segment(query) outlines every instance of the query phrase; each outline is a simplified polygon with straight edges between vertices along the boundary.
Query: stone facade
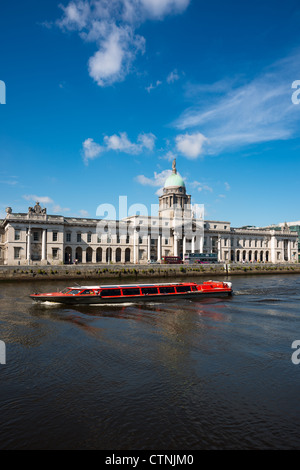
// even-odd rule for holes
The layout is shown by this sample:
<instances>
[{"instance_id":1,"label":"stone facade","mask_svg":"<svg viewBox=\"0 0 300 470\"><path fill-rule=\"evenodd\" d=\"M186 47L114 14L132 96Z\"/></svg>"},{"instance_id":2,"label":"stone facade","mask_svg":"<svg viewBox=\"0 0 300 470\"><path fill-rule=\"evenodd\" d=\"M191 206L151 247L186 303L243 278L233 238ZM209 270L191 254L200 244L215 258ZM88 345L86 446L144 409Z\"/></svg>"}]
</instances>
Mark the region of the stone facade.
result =
<instances>
[{"instance_id":1,"label":"stone facade","mask_svg":"<svg viewBox=\"0 0 300 470\"><path fill-rule=\"evenodd\" d=\"M52 215L48 215L46 209L41 207L38 202L25 213L14 213L10 207L6 209L7 215L0 225L0 264L9 265L52 265L78 263L146 263L150 260L159 260L164 256L182 256L189 253L217 253L219 261L224 263L239 262L256 262L289 263L298 261L298 233L290 231L288 225L283 225L279 231L269 228L232 228L229 221L200 221L196 218L191 206L191 196L187 194L183 181L178 177L176 167L173 162L173 178L167 180L162 195L159 199L159 213L157 217L132 216L119 221L103 222L98 219L76 218ZM180 224L183 219L188 222L189 229ZM110 224L116 229L111 230Z\"/></svg>"}]
</instances>

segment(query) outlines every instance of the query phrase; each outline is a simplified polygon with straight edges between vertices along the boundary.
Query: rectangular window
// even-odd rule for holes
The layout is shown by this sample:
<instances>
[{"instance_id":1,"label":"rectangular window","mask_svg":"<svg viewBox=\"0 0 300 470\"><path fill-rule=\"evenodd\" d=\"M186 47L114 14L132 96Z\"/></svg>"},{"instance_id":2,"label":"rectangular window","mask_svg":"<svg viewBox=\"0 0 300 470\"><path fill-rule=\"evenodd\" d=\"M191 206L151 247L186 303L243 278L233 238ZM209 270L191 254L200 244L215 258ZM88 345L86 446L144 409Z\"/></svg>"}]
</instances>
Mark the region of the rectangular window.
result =
<instances>
[{"instance_id":1,"label":"rectangular window","mask_svg":"<svg viewBox=\"0 0 300 470\"><path fill-rule=\"evenodd\" d=\"M33 233L33 240L35 241L39 241L39 232L35 231Z\"/></svg>"},{"instance_id":2,"label":"rectangular window","mask_svg":"<svg viewBox=\"0 0 300 470\"><path fill-rule=\"evenodd\" d=\"M117 243L120 243L120 237L121 236L117 235Z\"/></svg>"},{"instance_id":3,"label":"rectangular window","mask_svg":"<svg viewBox=\"0 0 300 470\"><path fill-rule=\"evenodd\" d=\"M126 244L129 244L130 242L130 238L128 235L126 238Z\"/></svg>"},{"instance_id":4,"label":"rectangular window","mask_svg":"<svg viewBox=\"0 0 300 470\"><path fill-rule=\"evenodd\" d=\"M57 232L53 232L52 241L55 242L56 242L58 237L58 233Z\"/></svg>"},{"instance_id":5,"label":"rectangular window","mask_svg":"<svg viewBox=\"0 0 300 470\"><path fill-rule=\"evenodd\" d=\"M69 232L67 233L66 234L66 242L71 242L71 233Z\"/></svg>"},{"instance_id":6,"label":"rectangular window","mask_svg":"<svg viewBox=\"0 0 300 470\"><path fill-rule=\"evenodd\" d=\"M128 295L126 296L135 295L140 295L140 290L137 288L129 288L127 289L123 289L123 295Z\"/></svg>"},{"instance_id":7,"label":"rectangular window","mask_svg":"<svg viewBox=\"0 0 300 470\"><path fill-rule=\"evenodd\" d=\"M52 255L53 259L57 259L58 257L58 250L57 248L53 248L52 251Z\"/></svg>"},{"instance_id":8,"label":"rectangular window","mask_svg":"<svg viewBox=\"0 0 300 470\"><path fill-rule=\"evenodd\" d=\"M160 286L159 289L160 293L162 294L175 293L175 288L172 286Z\"/></svg>"},{"instance_id":9,"label":"rectangular window","mask_svg":"<svg viewBox=\"0 0 300 470\"><path fill-rule=\"evenodd\" d=\"M99 234L97 237L97 243L101 243L101 237Z\"/></svg>"},{"instance_id":10,"label":"rectangular window","mask_svg":"<svg viewBox=\"0 0 300 470\"><path fill-rule=\"evenodd\" d=\"M21 231L18 229L16 229L15 232L15 241L21 240L19 239L21 238L20 235Z\"/></svg>"},{"instance_id":11,"label":"rectangular window","mask_svg":"<svg viewBox=\"0 0 300 470\"><path fill-rule=\"evenodd\" d=\"M165 244L168 245L169 241L168 239L165 239Z\"/></svg>"},{"instance_id":12,"label":"rectangular window","mask_svg":"<svg viewBox=\"0 0 300 470\"><path fill-rule=\"evenodd\" d=\"M150 287L146 288L142 288L141 291L142 289L142 294L146 295L153 294L158 294L158 288L153 287Z\"/></svg>"},{"instance_id":13,"label":"rectangular window","mask_svg":"<svg viewBox=\"0 0 300 470\"><path fill-rule=\"evenodd\" d=\"M87 235L87 241L89 244L92 240L92 235L93 234L89 233Z\"/></svg>"},{"instance_id":14,"label":"rectangular window","mask_svg":"<svg viewBox=\"0 0 300 470\"><path fill-rule=\"evenodd\" d=\"M77 242L81 242L81 233L77 233Z\"/></svg>"},{"instance_id":15,"label":"rectangular window","mask_svg":"<svg viewBox=\"0 0 300 470\"><path fill-rule=\"evenodd\" d=\"M20 255L21 249L20 247L14 247L14 259L20 259Z\"/></svg>"},{"instance_id":16,"label":"rectangular window","mask_svg":"<svg viewBox=\"0 0 300 470\"><path fill-rule=\"evenodd\" d=\"M119 289L103 289L101 292L101 297L107 297L116 296L120 296L121 294L121 290Z\"/></svg>"},{"instance_id":17,"label":"rectangular window","mask_svg":"<svg viewBox=\"0 0 300 470\"><path fill-rule=\"evenodd\" d=\"M182 293L187 292L191 290L190 286L177 286L176 289L178 293Z\"/></svg>"}]
</instances>

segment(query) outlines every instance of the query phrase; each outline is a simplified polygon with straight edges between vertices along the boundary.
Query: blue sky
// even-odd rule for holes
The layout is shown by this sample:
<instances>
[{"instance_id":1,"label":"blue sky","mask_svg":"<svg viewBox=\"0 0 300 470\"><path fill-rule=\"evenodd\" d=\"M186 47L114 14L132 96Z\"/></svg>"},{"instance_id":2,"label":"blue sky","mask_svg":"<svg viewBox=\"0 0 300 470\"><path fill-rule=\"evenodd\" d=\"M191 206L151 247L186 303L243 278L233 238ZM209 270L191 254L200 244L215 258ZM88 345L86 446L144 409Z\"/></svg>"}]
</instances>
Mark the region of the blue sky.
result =
<instances>
[{"instance_id":1,"label":"blue sky","mask_svg":"<svg viewBox=\"0 0 300 470\"><path fill-rule=\"evenodd\" d=\"M0 79L6 83L6 105L0 105L0 184L0 218L5 216L5 207L11 206L14 212L24 212L38 199L48 212L69 216L95 217L98 204L109 203L118 208L118 196L127 196L129 205L145 203L149 213L171 168L171 160L176 157L178 171L185 180L187 189L194 203L205 204L206 219L231 221L232 226L253 225L259 226L300 219L298 184L300 169L300 105L292 102L293 82L300 79L300 6L298 1L256 1L146 0L42 1L12 2L2 0L0 20Z\"/></svg>"}]
</instances>

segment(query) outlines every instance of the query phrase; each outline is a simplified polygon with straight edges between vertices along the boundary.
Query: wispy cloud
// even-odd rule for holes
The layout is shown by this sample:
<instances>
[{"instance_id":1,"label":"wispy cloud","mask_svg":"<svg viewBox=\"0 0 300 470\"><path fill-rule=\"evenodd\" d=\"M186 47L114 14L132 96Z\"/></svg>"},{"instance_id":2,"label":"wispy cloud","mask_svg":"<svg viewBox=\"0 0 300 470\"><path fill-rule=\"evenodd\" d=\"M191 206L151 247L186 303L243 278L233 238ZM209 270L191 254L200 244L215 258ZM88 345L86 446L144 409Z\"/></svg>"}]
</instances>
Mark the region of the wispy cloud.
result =
<instances>
[{"instance_id":1,"label":"wispy cloud","mask_svg":"<svg viewBox=\"0 0 300 470\"><path fill-rule=\"evenodd\" d=\"M180 77L176 69L171 72L170 73L167 77L167 83L172 83L178 80L179 80Z\"/></svg>"},{"instance_id":2,"label":"wispy cloud","mask_svg":"<svg viewBox=\"0 0 300 470\"><path fill-rule=\"evenodd\" d=\"M299 123L299 110L291 101L291 85L295 77L300 76L300 53L298 52L293 55L277 62L264 71L258 76L247 82L240 80L222 80L211 85L201 84L193 88L193 100L198 102L185 110L173 125L179 130L190 130L203 133L207 139L204 153L214 154L222 151L257 143L287 139L292 137Z\"/></svg>"},{"instance_id":3,"label":"wispy cloud","mask_svg":"<svg viewBox=\"0 0 300 470\"><path fill-rule=\"evenodd\" d=\"M83 217L87 217L89 215L88 211L87 211L83 209L81 209L80 211L79 209L79 214Z\"/></svg>"},{"instance_id":4,"label":"wispy cloud","mask_svg":"<svg viewBox=\"0 0 300 470\"><path fill-rule=\"evenodd\" d=\"M162 81L158 80L157 80L153 86L152 82L148 87L145 88L148 93L149 93L154 89L158 87L158 86L162 84Z\"/></svg>"},{"instance_id":5,"label":"wispy cloud","mask_svg":"<svg viewBox=\"0 0 300 470\"><path fill-rule=\"evenodd\" d=\"M53 204L54 202L50 197L46 196L40 196L29 194L31 195L23 195L22 197L26 200L28 201L39 202L43 204Z\"/></svg>"},{"instance_id":6,"label":"wispy cloud","mask_svg":"<svg viewBox=\"0 0 300 470\"><path fill-rule=\"evenodd\" d=\"M213 189L205 183L203 183L198 181L194 181L190 183L190 185L191 187L197 189L200 193L200 191L204 191L213 192Z\"/></svg>"},{"instance_id":7,"label":"wispy cloud","mask_svg":"<svg viewBox=\"0 0 300 470\"><path fill-rule=\"evenodd\" d=\"M145 51L145 37L136 34L136 29L147 20L160 20L169 15L182 13L188 6L191 0L72 0L66 6L60 5L62 16L56 21L56 25L63 31L70 31L77 32L84 41L95 43L97 50L88 61L88 67L89 73L99 86L107 86L124 79L127 74L131 71L133 63L137 55ZM49 22L44 22L45 26L49 28Z\"/></svg>"}]
</instances>

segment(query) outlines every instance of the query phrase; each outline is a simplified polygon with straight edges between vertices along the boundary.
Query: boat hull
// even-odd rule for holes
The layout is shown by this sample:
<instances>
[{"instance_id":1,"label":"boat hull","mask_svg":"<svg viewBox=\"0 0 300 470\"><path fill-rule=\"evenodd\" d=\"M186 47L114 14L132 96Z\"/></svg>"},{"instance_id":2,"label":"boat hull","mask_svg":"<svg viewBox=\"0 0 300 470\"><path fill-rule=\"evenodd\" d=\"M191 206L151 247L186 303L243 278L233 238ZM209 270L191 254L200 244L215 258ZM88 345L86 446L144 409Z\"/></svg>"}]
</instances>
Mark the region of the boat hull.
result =
<instances>
[{"instance_id":1,"label":"boat hull","mask_svg":"<svg viewBox=\"0 0 300 470\"><path fill-rule=\"evenodd\" d=\"M77 296L45 295L40 294L29 296L36 302L59 303L67 305L90 305L92 304L97 305L135 303L143 304L155 302L158 303L184 299L200 301L205 298L214 297L227 297L232 295L232 291L229 289L227 290L201 291L197 291L186 293L162 294L134 296L106 297L96 296L94 295L81 297Z\"/></svg>"}]
</instances>

